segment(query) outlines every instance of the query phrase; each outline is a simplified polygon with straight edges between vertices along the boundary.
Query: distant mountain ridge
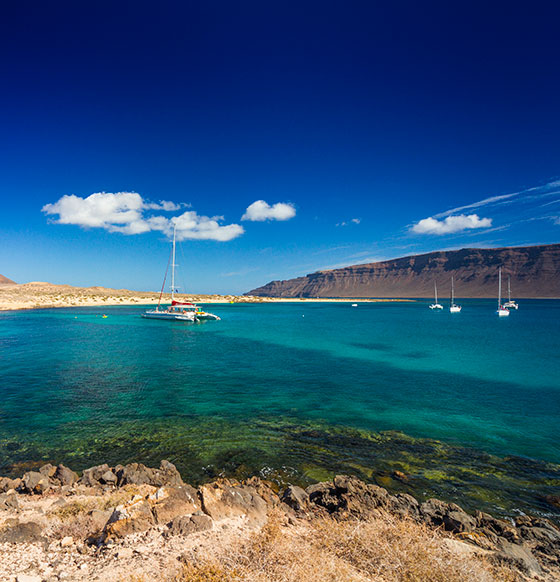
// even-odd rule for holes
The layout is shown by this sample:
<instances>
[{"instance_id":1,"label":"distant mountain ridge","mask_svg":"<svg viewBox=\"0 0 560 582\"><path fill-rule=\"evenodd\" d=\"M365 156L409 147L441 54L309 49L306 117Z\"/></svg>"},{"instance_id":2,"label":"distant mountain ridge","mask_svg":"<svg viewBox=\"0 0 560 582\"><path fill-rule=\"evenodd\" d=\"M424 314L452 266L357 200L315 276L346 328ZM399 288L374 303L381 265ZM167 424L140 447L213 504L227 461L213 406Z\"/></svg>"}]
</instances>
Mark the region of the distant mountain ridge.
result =
<instances>
[{"instance_id":1,"label":"distant mountain ridge","mask_svg":"<svg viewBox=\"0 0 560 582\"><path fill-rule=\"evenodd\" d=\"M384 297L392 298L407 297L433 297L434 282L437 282L439 297L446 297L449 293L451 275L455 278L456 297L496 297L498 288L498 268L502 267L504 282L503 288L507 295L507 276L511 277L512 298L548 297L560 298L560 244L495 248L491 249L469 248L453 251L440 251L377 262L315 272L302 277L280 281L274 281L248 292L247 295L288 298L309 297Z\"/></svg>"},{"instance_id":2,"label":"distant mountain ridge","mask_svg":"<svg viewBox=\"0 0 560 582\"><path fill-rule=\"evenodd\" d=\"M11 285L16 284L15 282L8 278L0 274L0 285L7 284Z\"/></svg>"}]
</instances>

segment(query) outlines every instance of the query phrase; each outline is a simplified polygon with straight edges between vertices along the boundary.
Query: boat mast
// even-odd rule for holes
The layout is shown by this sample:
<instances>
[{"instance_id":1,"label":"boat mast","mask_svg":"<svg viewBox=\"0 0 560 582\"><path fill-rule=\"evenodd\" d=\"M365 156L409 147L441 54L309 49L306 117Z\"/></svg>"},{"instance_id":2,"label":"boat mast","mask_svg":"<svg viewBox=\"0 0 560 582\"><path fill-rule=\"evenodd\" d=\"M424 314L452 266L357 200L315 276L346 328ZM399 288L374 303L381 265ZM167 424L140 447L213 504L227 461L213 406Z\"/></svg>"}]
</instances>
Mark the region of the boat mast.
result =
<instances>
[{"instance_id":1,"label":"boat mast","mask_svg":"<svg viewBox=\"0 0 560 582\"><path fill-rule=\"evenodd\" d=\"M499 283L498 302L498 310L500 310L501 306L501 266L499 269Z\"/></svg>"},{"instance_id":2,"label":"boat mast","mask_svg":"<svg viewBox=\"0 0 560 582\"><path fill-rule=\"evenodd\" d=\"M454 303L454 279L452 275L451 280L451 304L453 307Z\"/></svg>"},{"instance_id":3,"label":"boat mast","mask_svg":"<svg viewBox=\"0 0 560 582\"><path fill-rule=\"evenodd\" d=\"M511 297L510 280L510 275L508 275L508 302L511 302Z\"/></svg>"},{"instance_id":4,"label":"boat mast","mask_svg":"<svg viewBox=\"0 0 560 582\"><path fill-rule=\"evenodd\" d=\"M435 303L436 305L438 301L437 294L437 285L435 281L434 285L435 297Z\"/></svg>"},{"instance_id":5,"label":"boat mast","mask_svg":"<svg viewBox=\"0 0 560 582\"><path fill-rule=\"evenodd\" d=\"M173 236L172 259L172 273L171 294L171 298L172 302L174 300L175 278L175 258L176 236L176 224L174 224Z\"/></svg>"}]
</instances>

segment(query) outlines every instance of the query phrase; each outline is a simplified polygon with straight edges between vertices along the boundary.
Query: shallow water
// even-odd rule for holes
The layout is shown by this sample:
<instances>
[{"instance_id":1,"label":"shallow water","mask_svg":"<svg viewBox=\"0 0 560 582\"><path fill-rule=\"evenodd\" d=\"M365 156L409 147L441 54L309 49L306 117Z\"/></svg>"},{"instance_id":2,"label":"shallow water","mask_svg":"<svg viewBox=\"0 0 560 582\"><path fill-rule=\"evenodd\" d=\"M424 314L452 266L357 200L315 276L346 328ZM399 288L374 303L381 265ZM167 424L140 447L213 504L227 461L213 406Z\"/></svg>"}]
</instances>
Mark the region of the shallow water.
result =
<instances>
[{"instance_id":1,"label":"shallow water","mask_svg":"<svg viewBox=\"0 0 560 582\"><path fill-rule=\"evenodd\" d=\"M396 490L407 490L419 496L436 495L503 514L518 510L554 514L557 510L542 499L560 486L560 450L558 424L560 409L560 301L526 300L506 319L497 319L494 300L464 300L462 314L432 313L424 300L412 303L360 303L356 309L345 303L233 304L211 306L223 321L194 325L141 319L142 307L81 308L0 313L0 472L8 474L45 461L63 461L78 469L100 462L157 461L164 457L174 460L188 479L199 482L219 474L242 476L257 472L281 481L309 482L348 471ZM406 486L390 477L395 468L411 477Z\"/></svg>"}]
</instances>

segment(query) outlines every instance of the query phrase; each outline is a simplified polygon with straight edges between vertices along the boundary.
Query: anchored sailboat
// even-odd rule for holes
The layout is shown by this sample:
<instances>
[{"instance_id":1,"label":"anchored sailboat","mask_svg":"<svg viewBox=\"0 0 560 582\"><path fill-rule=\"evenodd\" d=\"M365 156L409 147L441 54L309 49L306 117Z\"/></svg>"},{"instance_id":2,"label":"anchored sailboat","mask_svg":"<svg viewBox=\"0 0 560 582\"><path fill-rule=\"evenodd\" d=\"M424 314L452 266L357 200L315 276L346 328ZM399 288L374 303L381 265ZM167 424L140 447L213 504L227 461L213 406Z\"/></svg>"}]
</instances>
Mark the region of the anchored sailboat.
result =
<instances>
[{"instance_id":1,"label":"anchored sailboat","mask_svg":"<svg viewBox=\"0 0 560 582\"><path fill-rule=\"evenodd\" d=\"M452 275L451 280L451 294L450 307L449 309L451 313L457 313L461 312L462 307L458 305L455 304L454 297L454 279Z\"/></svg>"},{"instance_id":2,"label":"anchored sailboat","mask_svg":"<svg viewBox=\"0 0 560 582\"><path fill-rule=\"evenodd\" d=\"M434 288L435 302L429 306L430 309L435 310L443 310L443 306L442 305L438 303L437 289L437 285L434 281Z\"/></svg>"},{"instance_id":3,"label":"anchored sailboat","mask_svg":"<svg viewBox=\"0 0 560 582\"><path fill-rule=\"evenodd\" d=\"M176 289L175 282L175 269L176 265L175 261L176 253L176 227L174 224L173 237L171 266L172 270L171 291L171 305L164 309L161 308L161 301L167 275L167 269L166 271L157 307L142 314L144 318L171 320L187 322L193 322L210 319L215 320L221 319L214 314L205 312L193 303L176 301L174 295Z\"/></svg>"},{"instance_id":4,"label":"anchored sailboat","mask_svg":"<svg viewBox=\"0 0 560 582\"><path fill-rule=\"evenodd\" d=\"M510 276L508 274L508 301L502 306L507 309L513 309L517 310L518 309L518 305L515 301L511 300Z\"/></svg>"},{"instance_id":5,"label":"anchored sailboat","mask_svg":"<svg viewBox=\"0 0 560 582\"><path fill-rule=\"evenodd\" d=\"M499 280L498 301L498 305L497 314L500 316L509 316L509 310L505 308L506 307L501 304L501 285L502 281L501 272L501 266L499 269Z\"/></svg>"}]
</instances>

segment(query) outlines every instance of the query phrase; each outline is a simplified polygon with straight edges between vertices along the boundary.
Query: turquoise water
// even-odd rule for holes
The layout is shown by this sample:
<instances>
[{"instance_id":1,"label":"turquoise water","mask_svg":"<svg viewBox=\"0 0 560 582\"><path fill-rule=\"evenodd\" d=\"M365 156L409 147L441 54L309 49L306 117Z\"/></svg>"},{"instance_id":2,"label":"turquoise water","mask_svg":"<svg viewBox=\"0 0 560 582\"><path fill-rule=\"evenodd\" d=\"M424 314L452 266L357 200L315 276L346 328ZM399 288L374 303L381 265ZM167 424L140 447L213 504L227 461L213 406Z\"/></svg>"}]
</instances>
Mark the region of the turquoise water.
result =
<instances>
[{"instance_id":1,"label":"turquoise water","mask_svg":"<svg viewBox=\"0 0 560 582\"><path fill-rule=\"evenodd\" d=\"M137 306L0 312L0 473L13 473L47 460L64 461L78 470L97 462L157 461L164 456L174 461L193 482L223 474L243 475L258 472L276 479L310 482L340 471L351 472L394 489L406 489L418 495L434 493L475 506L485 505L499 511L529 510L555 514L542 498L560 485L560 449L558 423L560 411L560 301L526 300L506 320L496 317L494 300L463 300L463 313L430 312L427 301L404 303L360 303L356 309L345 303L233 304L211 306L223 321L194 325L141 319ZM393 468L403 469L411 479L406 486L390 478Z\"/></svg>"}]
</instances>

